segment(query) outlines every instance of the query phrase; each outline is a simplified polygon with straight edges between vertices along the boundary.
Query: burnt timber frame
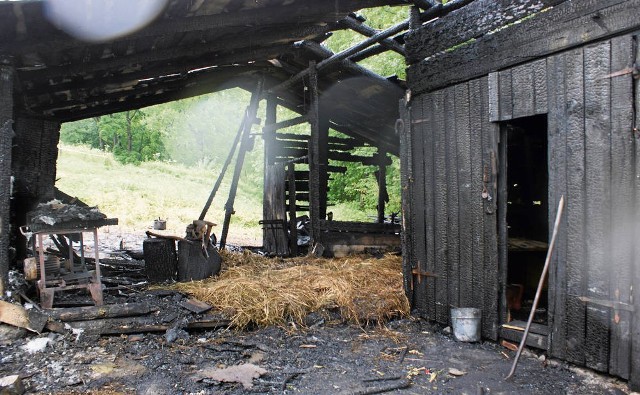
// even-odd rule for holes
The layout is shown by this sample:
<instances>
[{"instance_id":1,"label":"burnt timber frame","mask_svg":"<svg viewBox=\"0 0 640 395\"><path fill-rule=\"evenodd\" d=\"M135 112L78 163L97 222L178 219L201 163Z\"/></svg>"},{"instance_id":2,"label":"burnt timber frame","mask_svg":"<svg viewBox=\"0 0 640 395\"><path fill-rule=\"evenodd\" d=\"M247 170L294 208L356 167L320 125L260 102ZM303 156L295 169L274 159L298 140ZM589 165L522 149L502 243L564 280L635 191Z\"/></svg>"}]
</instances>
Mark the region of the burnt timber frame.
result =
<instances>
[{"instance_id":1,"label":"burnt timber frame","mask_svg":"<svg viewBox=\"0 0 640 395\"><path fill-rule=\"evenodd\" d=\"M637 0L585 1L580 2L545 0L491 1L477 0L441 19L419 26L415 24L405 36L408 64L408 83L411 94L402 123L412 127L401 138L401 154L409 156L402 161L405 223L405 285L412 304L427 317L446 324L449 316L438 307L452 305L483 307L483 337L497 338L499 324L506 322L505 275L507 250L505 176L506 145L498 141L500 122L542 114L547 114L549 170L549 224L555 216L555 205L562 194L569 198L549 276L549 330L544 341L552 356L628 379L633 390L640 387L640 303L629 292L640 287L640 257L636 241L640 232L640 193L638 157L640 138L638 131L638 76L640 23L635 15L640 4ZM439 278L423 287L411 274L416 267L428 271L433 267ZM484 225L484 234L477 226L469 233L463 225L464 219L476 216ZM453 221L438 217L443 209ZM476 294L490 298L479 303ZM427 204L411 204L422 197Z\"/></svg>"},{"instance_id":2,"label":"burnt timber frame","mask_svg":"<svg viewBox=\"0 0 640 395\"><path fill-rule=\"evenodd\" d=\"M359 9L384 5L405 5L406 0L341 0L333 2L320 2L269 0L239 6L238 2L206 0L194 3L183 0L168 0L165 9L147 26L131 34L94 42L85 42L72 36L47 19L43 1L0 3L0 58L2 81L0 85L0 117L5 151L1 157L6 173L1 173L0 214L3 224L19 224L31 205L52 197L60 123L153 105L233 87L253 90L257 80L263 79L266 87L277 86L308 67L310 61L322 62L334 55L319 45L333 30L349 28L339 22ZM348 88L351 96L327 109L326 123L359 141L382 146L390 153L397 153L398 143L393 131L394 104L404 87L401 82L390 81L372 73L344 58L336 63L332 60L319 78L319 94L336 82L356 77L363 77L379 88L381 93L362 101L358 87ZM295 88L277 95L278 104L304 114L305 95ZM10 244L10 227L4 225L0 230L0 279L6 278L10 259L4 259ZM11 174L15 177L14 200L9 195ZM391 41L382 44L400 51L399 45ZM295 45L300 42L314 43L310 45ZM368 29L363 25L355 28Z\"/></svg>"}]
</instances>

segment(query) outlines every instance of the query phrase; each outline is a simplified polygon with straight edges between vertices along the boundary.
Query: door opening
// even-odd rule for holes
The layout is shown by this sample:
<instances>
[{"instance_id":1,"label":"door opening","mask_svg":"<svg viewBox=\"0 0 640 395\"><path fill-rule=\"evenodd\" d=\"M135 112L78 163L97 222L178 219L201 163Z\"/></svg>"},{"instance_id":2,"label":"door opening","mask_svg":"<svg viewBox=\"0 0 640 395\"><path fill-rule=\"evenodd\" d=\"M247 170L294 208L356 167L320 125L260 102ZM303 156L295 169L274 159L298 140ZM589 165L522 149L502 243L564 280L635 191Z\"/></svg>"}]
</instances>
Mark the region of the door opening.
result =
<instances>
[{"instance_id":1,"label":"door opening","mask_svg":"<svg viewBox=\"0 0 640 395\"><path fill-rule=\"evenodd\" d=\"M528 319L539 280L543 268L548 246L548 194L547 115L537 115L505 122L502 126L501 143L506 145L506 158L502 158L506 163L505 175L507 196L502 197L506 202L507 263L501 267L507 270L506 276L507 322L519 323ZM533 321L539 325L547 325L548 297L546 282Z\"/></svg>"}]
</instances>

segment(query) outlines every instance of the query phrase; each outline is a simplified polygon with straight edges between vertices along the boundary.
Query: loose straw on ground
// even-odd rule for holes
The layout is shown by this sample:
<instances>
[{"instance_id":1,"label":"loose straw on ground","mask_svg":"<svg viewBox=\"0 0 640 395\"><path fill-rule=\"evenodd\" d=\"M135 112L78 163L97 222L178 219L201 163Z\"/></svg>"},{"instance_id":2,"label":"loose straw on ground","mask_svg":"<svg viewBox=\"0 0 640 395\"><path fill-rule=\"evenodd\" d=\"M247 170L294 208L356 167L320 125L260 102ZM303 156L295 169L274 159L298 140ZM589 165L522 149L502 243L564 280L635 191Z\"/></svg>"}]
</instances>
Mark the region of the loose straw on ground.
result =
<instances>
[{"instance_id":1,"label":"loose straw on ground","mask_svg":"<svg viewBox=\"0 0 640 395\"><path fill-rule=\"evenodd\" d=\"M382 323L393 317L409 315L409 303L404 293L400 257L388 255L380 259L356 256L340 259L304 258L286 259L271 259L252 254L223 253L224 270L220 276L196 282L175 284L175 288L209 304L232 319L232 325L241 328L254 324L259 326L282 325L290 321L301 324L309 313L326 309L338 309L345 320L362 325L373 323Z\"/></svg>"}]
</instances>

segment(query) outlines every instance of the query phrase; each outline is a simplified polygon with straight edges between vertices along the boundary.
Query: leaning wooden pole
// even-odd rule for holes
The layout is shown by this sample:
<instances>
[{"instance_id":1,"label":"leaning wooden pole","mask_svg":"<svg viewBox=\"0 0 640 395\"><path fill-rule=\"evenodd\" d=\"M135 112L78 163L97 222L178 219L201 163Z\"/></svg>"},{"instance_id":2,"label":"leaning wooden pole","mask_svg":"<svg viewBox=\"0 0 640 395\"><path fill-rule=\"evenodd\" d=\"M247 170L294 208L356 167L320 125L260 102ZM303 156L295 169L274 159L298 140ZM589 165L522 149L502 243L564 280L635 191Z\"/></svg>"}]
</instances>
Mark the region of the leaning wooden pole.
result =
<instances>
[{"instance_id":1,"label":"leaning wooden pole","mask_svg":"<svg viewBox=\"0 0 640 395\"><path fill-rule=\"evenodd\" d=\"M554 226L552 236L544 266L542 271L532 307L526 326L509 374L505 379L506 380L510 379L514 374L521 354L527 339L531 324L534 316L549 267L561 219L564 206L564 194L560 199Z\"/></svg>"},{"instance_id":2,"label":"leaning wooden pole","mask_svg":"<svg viewBox=\"0 0 640 395\"><path fill-rule=\"evenodd\" d=\"M7 286L9 266L9 258L10 234L11 230L10 221L11 174L12 160L12 149L14 114L13 113L13 87L15 71L11 65L7 63L5 64L0 58L0 296L4 296Z\"/></svg>"},{"instance_id":3,"label":"leaning wooden pole","mask_svg":"<svg viewBox=\"0 0 640 395\"><path fill-rule=\"evenodd\" d=\"M238 153L228 199L225 205L225 216L221 233L219 249L224 249L226 245L226 240L228 233L231 217L234 211L234 204L241 172L246 154L250 150L251 140L250 132L255 120L262 91L263 82L262 78L257 84L256 88L252 95L247 113Z\"/></svg>"},{"instance_id":4,"label":"leaning wooden pole","mask_svg":"<svg viewBox=\"0 0 640 395\"><path fill-rule=\"evenodd\" d=\"M223 166L220 174L207 200L199 217L199 220L204 220L205 217L220 186L228 168L234 155L239 142L244 130L245 125L247 121L247 115L248 107L232 144L232 146Z\"/></svg>"}]
</instances>

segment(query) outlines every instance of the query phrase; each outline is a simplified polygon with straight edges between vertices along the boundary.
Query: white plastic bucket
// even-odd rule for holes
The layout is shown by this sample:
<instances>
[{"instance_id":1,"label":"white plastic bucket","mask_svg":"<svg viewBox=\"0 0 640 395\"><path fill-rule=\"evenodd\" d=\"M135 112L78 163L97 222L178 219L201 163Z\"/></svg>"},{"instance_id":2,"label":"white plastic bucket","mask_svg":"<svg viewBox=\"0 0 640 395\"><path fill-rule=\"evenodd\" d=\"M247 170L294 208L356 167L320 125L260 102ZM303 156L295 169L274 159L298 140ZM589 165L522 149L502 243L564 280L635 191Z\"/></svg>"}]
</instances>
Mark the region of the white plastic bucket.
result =
<instances>
[{"instance_id":1,"label":"white plastic bucket","mask_svg":"<svg viewBox=\"0 0 640 395\"><path fill-rule=\"evenodd\" d=\"M453 334L456 340L463 342L478 342L481 338L481 310L477 308L451 308L451 321Z\"/></svg>"}]
</instances>

